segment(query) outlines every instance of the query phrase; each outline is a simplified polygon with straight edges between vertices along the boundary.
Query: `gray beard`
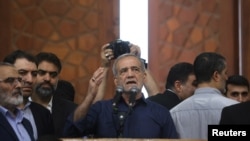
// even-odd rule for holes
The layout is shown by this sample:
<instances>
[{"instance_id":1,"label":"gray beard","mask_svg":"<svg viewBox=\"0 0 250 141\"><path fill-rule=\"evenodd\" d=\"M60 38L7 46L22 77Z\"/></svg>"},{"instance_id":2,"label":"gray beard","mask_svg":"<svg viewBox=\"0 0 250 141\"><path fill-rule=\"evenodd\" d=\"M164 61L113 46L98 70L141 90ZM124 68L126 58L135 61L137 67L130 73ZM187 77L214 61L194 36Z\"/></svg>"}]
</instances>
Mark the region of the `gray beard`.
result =
<instances>
[{"instance_id":1,"label":"gray beard","mask_svg":"<svg viewBox=\"0 0 250 141\"><path fill-rule=\"evenodd\" d=\"M41 84L37 86L36 89L36 93L39 97L44 98L50 97L54 95L53 94L55 91L53 86L51 84L49 88L47 87L42 87L42 84Z\"/></svg>"},{"instance_id":2,"label":"gray beard","mask_svg":"<svg viewBox=\"0 0 250 141\"><path fill-rule=\"evenodd\" d=\"M19 95L17 99L16 100L14 99L10 100L10 103L16 106L17 106L23 103L23 96Z\"/></svg>"},{"instance_id":3,"label":"gray beard","mask_svg":"<svg viewBox=\"0 0 250 141\"><path fill-rule=\"evenodd\" d=\"M10 97L6 95L8 94L0 96L1 100L0 104L5 107L13 107L14 106L15 107L23 103L23 96L22 95L18 95L18 97L16 98Z\"/></svg>"}]
</instances>

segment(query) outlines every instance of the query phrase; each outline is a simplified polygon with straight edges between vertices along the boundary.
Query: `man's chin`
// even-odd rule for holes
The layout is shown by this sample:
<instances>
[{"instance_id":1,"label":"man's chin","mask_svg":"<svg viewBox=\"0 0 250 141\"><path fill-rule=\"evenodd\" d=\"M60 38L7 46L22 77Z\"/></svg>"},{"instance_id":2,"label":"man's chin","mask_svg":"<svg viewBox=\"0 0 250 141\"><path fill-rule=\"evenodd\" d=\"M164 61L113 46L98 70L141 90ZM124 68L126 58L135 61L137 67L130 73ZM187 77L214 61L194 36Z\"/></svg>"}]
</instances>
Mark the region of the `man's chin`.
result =
<instances>
[{"instance_id":1,"label":"man's chin","mask_svg":"<svg viewBox=\"0 0 250 141\"><path fill-rule=\"evenodd\" d=\"M23 91L23 98L27 98L31 96L32 94L32 92L30 91Z\"/></svg>"},{"instance_id":2,"label":"man's chin","mask_svg":"<svg viewBox=\"0 0 250 141\"><path fill-rule=\"evenodd\" d=\"M22 96L18 96L17 98L12 99L10 103L11 103L16 106L20 105L20 103L21 105L23 101L23 97Z\"/></svg>"}]
</instances>

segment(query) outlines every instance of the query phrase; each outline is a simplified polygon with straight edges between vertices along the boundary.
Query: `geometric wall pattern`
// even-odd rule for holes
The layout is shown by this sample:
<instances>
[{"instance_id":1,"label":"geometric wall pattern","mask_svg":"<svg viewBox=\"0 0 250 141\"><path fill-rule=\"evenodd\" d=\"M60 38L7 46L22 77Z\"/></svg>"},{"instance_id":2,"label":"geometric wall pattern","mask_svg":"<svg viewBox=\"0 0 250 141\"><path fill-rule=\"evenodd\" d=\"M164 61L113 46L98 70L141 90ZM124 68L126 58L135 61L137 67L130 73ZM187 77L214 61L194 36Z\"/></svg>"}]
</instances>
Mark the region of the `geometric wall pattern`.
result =
<instances>
[{"instance_id":1,"label":"geometric wall pattern","mask_svg":"<svg viewBox=\"0 0 250 141\"><path fill-rule=\"evenodd\" d=\"M5 54L17 49L22 49L34 54L43 51L47 51L55 53L62 60L63 68L59 78L72 82L76 90L75 102L80 103L85 96L87 89L89 80L94 72L100 65L100 50L102 45L113 40L119 36L119 0L9 0L11 1L0 0L0 27L1 31L0 38L0 43L5 46L0 47L6 51L0 53L1 60ZM184 61L192 63L196 55L205 51L219 52L227 58L229 66L229 74L237 73L237 58L236 54L237 42L235 10L237 6L232 0L149 0L149 56L148 65L151 72L162 92L164 90L165 80L170 67L176 63ZM113 95L113 87L109 87L104 97L109 98ZM109 80L109 86L113 84L111 72Z\"/></svg>"},{"instance_id":2,"label":"geometric wall pattern","mask_svg":"<svg viewBox=\"0 0 250 141\"><path fill-rule=\"evenodd\" d=\"M106 8L111 9L112 3L106 1L86 0L12 0L10 9L11 15L11 50L20 49L26 50L34 54L43 51L55 53L61 60L63 64L63 68L59 78L67 80L73 83L76 89L76 102L79 103L87 92L88 82L94 71L99 67L100 61L100 50L101 46L109 41L113 40L115 36L114 32L108 32L113 31L116 23L113 21L107 22L102 20L108 19L106 20L115 19L111 10L109 14L102 12L102 6L107 6Z\"/></svg>"},{"instance_id":3,"label":"geometric wall pattern","mask_svg":"<svg viewBox=\"0 0 250 141\"><path fill-rule=\"evenodd\" d=\"M171 66L178 62L184 62L182 61L193 63L195 56L202 52L206 51L213 52L219 52L224 55L228 55L222 51L224 47L224 42L222 39L223 34L230 34L232 27L229 31L228 29L224 30L220 26L222 21L223 13L221 13L222 7L224 1L216 0L159 0L155 1L150 1L151 8L149 20L151 26L149 27L152 34L148 34L152 44L150 44L152 54L150 54L150 64L155 78L158 80L161 90L165 90L165 85L166 77ZM233 48L232 44L228 49L232 52L229 48Z\"/></svg>"}]
</instances>

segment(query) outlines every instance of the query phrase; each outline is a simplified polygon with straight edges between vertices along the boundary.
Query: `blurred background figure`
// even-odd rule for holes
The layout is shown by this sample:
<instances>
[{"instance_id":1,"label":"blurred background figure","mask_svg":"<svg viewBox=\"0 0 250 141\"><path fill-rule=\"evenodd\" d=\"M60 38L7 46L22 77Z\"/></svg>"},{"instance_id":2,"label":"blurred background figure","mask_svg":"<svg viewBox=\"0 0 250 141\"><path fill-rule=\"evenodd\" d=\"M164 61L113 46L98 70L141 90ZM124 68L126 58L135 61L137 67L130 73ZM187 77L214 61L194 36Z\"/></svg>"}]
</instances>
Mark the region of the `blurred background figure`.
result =
<instances>
[{"instance_id":1,"label":"blurred background figure","mask_svg":"<svg viewBox=\"0 0 250 141\"><path fill-rule=\"evenodd\" d=\"M0 122L0 136L1 140L6 141L35 141L31 123L24 117L23 113L18 107L18 105L22 104L23 100L22 93L22 88L23 82L21 78L18 73L17 69L11 64L7 63L2 63L1 61L0 66Z\"/></svg>"},{"instance_id":2,"label":"blurred background figure","mask_svg":"<svg viewBox=\"0 0 250 141\"><path fill-rule=\"evenodd\" d=\"M180 138L184 138L203 139L208 140L208 125L214 125L219 124L222 109L226 106L232 105L238 103L238 101L225 97L222 93L224 92L226 81L228 78L227 74L228 70L227 63L225 57L217 53L211 52L203 52L196 57L193 64L194 66L194 73L196 77L196 81L197 87L194 92L194 94L183 101L171 109L170 112L176 127L177 131L179 134Z\"/></svg>"},{"instance_id":3,"label":"blurred background figure","mask_svg":"<svg viewBox=\"0 0 250 141\"><path fill-rule=\"evenodd\" d=\"M166 84L165 86L166 90L162 94L160 93L156 95L148 97L149 100L156 102L164 106L169 109L173 108L176 105L193 94L196 87L194 85L195 78L193 66L191 63L184 62L180 62L171 67L166 80Z\"/></svg>"},{"instance_id":4,"label":"blurred background figure","mask_svg":"<svg viewBox=\"0 0 250 141\"><path fill-rule=\"evenodd\" d=\"M35 56L32 55L27 52L20 50L16 50L6 56L3 61L14 65L16 68L21 78L22 78L23 84L21 88L22 89L23 103L18 106L20 110L24 113L24 117L30 121L33 129L34 138L36 139L41 136L45 135L54 134L54 129L52 116L48 109L37 103L30 101L29 99L32 95L34 92L34 86L36 81L37 73L37 64Z\"/></svg>"},{"instance_id":5,"label":"blurred background figure","mask_svg":"<svg viewBox=\"0 0 250 141\"><path fill-rule=\"evenodd\" d=\"M68 115L74 111L77 105L73 102L65 99L64 98L54 97L55 92L59 78L60 73L62 68L62 65L59 58L54 54L49 52L41 52L36 55L36 56L38 67L37 74L37 78L35 86L35 93L31 95L32 101L39 103L48 109L52 114L53 122L55 131L55 135L58 137L62 137L62 131L64 127L65 122Z\"/></svg>"},{"instance_id":6,"label":"blurred background figure","mask_svg":"<svg viewBox=\"0 0 250 141\"><path fill-rule=\"evenodd\" d=\"M226 82L225 93L224 93L226 97L236 100L240 102L244 102L249 100L249 83L248 79L241 75L233 75L231 76L230 76Z\"/></svg>"}]
</instances>

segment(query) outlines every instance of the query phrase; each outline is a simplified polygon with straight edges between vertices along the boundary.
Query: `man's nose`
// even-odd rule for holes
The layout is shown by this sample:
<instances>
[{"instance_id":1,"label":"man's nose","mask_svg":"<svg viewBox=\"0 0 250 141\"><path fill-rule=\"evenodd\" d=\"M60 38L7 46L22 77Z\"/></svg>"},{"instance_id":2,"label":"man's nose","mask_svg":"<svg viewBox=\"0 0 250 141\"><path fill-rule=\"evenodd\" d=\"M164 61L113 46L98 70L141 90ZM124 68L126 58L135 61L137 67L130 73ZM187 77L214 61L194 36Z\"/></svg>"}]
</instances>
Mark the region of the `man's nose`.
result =
<instances>
[{"instance_id":1,"label":"man's nose","mask_svg":"<svg viewBox=\"0 0 250 141\"><path fill-rule=\"evenodd\" d=\"M243 97L240 93L238 99L239 102L243 102Z\"/></svg>"},{"instance_id":2,"label":"man's nose","mask_svg":"<svg viewBox=\"0 0 250 141\"><path fill-rule=\"evenodd\" d=\"M49 81L51 80L51 77L49 73L46 73L44 76L44 80Z\"/></svg>"},{"instance_id":3,"label":"man's nose","mask_svg":"<svg viewBox=\"0 0 250 141\"><path fill-rule=\"evenodd\" d=\"M128 75L129 76L133 76L134 75L134 71L133 73L132 69L128 69L128 73L127 71Z\"/></svg>"},{"instance_id":4,"label":"man's nose","mask_svg":"<svg viewBox=\"0 0 250 141\"><path fill-rule=\"evenodd\" d=\"M32 83L34 78L33 79L33 75L30 73L26 74L28 75L22 77L22 78L24 81L25 82Z\"/></svg>"}]
</instances>

